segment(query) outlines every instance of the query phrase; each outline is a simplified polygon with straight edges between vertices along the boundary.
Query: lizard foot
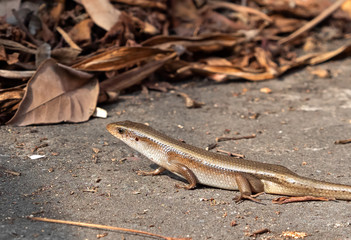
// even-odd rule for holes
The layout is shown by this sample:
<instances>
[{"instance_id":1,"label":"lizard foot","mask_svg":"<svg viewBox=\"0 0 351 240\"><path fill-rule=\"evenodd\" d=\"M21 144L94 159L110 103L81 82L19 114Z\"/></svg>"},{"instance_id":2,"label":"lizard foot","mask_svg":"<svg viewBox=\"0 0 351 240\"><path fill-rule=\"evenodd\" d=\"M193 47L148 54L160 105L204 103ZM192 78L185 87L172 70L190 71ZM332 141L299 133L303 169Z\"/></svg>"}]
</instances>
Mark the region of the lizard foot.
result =
<instances>
[{"instance_id":1,"label":"lizard foot","mask_svg":"<svg viewBox=\"0 0 351 240\"><path fill-rule=\"evenodd\" d=\"M263 192L258 193L253 195L248 195L242 194L238 197L234 198L236 200L234 201L238 203L246 199L249 200L250 200L257 203L263 204L260 199L257 199L255 198L265 193Z\"/></svg>"}]
</instances>

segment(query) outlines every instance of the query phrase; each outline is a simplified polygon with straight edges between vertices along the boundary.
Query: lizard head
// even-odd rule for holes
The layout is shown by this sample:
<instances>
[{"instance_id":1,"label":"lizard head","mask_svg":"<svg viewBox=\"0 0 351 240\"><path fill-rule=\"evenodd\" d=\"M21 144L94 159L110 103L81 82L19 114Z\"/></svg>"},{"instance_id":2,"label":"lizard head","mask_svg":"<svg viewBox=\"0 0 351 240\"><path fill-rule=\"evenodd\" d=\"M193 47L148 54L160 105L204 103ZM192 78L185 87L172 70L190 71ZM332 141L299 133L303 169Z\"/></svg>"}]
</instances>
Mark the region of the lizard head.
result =
<instances>
[{"instance_id":1,"label":"lizard head","mask_svg":"<svg viewBox=\"0 0 351 240\"><path fill-rule=\"evenodd\" d=\"M155 130L150 127L143 124L129 121L120 121L122 122L109 123L106 127L109 132L114 136L119 139L132 148L138 151L149 158L153 158L153 155L148 155L154 153L154 150L158 149L163 151L161 144L157 143L159 139L163 136L163 134Z\"/></svg>"},{"instance_id":2,"label":"lizard head","mask_svg":"<svg viewBox=\"0 0 351 240\"><path fill-rule=\"evenodd\" d=\"M124 142L127 138L131 138L135 136L132 135L136 135L137 131L137 126L134 125L139 125L139 123L137 123L129 121L121 121L119 122L111 123L106 126L106 129L114 136L123 141L124 139Z\"/></svg>"},{"instance_id":3,"label":"lizard head","mask_svg":"<svg viewBox=\"0 0 351 240\"><path fill-rule=\"evenodd\" d=\"M138 145L139 145L143 144L138 140L143 139L148 135L148 134L154 131L156 131L151 128L143 124L130 121L121 121L119 122L111 123L106 126L106 128L111 134L125 143L130 146L136 149Z\"/></svg>"}]
</instances>

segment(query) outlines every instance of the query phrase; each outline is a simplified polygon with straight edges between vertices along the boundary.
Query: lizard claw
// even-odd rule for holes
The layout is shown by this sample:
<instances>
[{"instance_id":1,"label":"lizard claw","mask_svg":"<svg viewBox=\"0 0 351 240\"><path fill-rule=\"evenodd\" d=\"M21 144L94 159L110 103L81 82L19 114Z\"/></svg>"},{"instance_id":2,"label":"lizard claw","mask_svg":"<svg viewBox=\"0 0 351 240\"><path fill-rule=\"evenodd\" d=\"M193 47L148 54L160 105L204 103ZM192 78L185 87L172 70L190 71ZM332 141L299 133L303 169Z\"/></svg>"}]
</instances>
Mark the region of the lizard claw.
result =
<instances>
[{"instance_id":1,"label":"lizard claw","mask_svg":"<svg viewBox=\"0 0 351 240\"><path fill-rule=\"evenodd\" d=\"M140 170L136 171L137 175L141 176L145 176L149 175L148 172Z\"/></svg>"},{"instance_id":2,"label":"lizard claw","mask_svg":"<svg viewBox=\"0 0 351 240\"><path fill-rule=\"evenodd\" d=\"M189 190L193 188L193 187L190 186L190 184L175 184L175 188L181 189L185 189Z\"/></svg>"},{"instance_id":3,"label":"lizard claw","mask_svg":"<svg viewBox=\"0 0 351 240\"><path fill-rule=\"evenodd\" d=\"M250 200L257 203L263 204L265 203L262 203L260 199L256 199L257 196L264 194L264 192L260 192L262 193L258 193L254 195L248 195L242 194L239 196L234 198L235 202L238 203L242 202L245 199Z\"/></svg>"}]
</instances>

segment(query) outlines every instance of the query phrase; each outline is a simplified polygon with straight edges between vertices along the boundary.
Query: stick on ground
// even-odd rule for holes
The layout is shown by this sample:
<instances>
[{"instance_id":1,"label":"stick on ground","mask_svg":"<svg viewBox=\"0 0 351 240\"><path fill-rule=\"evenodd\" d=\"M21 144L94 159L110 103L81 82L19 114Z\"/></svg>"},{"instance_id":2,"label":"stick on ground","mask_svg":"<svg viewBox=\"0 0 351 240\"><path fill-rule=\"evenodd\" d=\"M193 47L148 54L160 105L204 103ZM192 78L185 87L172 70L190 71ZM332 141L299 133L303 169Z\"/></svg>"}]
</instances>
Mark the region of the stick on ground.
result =
<instances>
[{"instance_id":1,"label":"stick on ground","mask_svg":"<svg viewBox=\"0 0 351 240\"><path fill-rule=\"evenodd\" d=\"M53 219L37 217L28 217L30 220L48 222L64 224L84 227L101 229L108 230L121 231L130 233L134 234L138 234L153 237L155 237L167 240L191 240L191 238L177 238L167 237L160 235L147 232L138 230L130 229L104 225L87 223L81 222L70 221Z\"/></svg>"}]
</instances>

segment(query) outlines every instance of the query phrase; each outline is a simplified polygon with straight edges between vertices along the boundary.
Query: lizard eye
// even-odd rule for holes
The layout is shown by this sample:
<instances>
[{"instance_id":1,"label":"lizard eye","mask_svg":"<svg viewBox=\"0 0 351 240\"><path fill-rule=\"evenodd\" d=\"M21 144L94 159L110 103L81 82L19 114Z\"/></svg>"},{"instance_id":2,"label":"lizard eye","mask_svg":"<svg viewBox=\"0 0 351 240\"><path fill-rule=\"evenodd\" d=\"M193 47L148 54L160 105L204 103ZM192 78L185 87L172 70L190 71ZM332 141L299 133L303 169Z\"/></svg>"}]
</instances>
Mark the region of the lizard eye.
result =
<instances>
[{"instance_id":1,"label":"lizard eye","mask_svg":"<svg viewBox=\"0 0 351 240\"><path fill-rule=\"evenodd\" d=\"M120 128L117 129L117 130L119 134L122 134L126 131L124 129Z\"/></svg>"}]
</instances>

